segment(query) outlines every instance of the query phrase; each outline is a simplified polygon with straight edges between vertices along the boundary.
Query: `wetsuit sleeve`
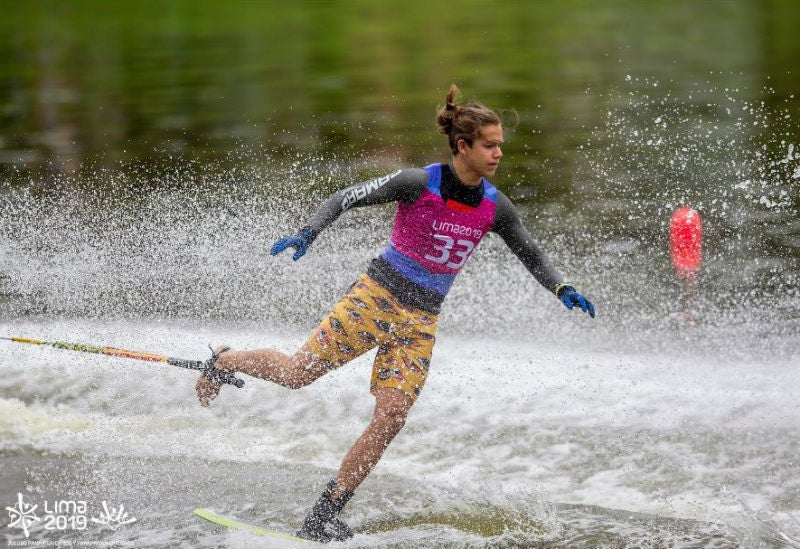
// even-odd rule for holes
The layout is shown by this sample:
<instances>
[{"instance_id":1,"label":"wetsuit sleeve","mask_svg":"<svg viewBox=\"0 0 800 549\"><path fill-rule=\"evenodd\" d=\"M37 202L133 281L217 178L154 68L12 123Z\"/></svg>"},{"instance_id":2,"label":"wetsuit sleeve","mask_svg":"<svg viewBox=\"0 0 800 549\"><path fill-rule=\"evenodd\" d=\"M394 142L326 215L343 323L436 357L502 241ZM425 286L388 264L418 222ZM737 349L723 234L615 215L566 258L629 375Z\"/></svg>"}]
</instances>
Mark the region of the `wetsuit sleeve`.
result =
<instances>
[{"instance_id":1,"label":"wetsuit sleeve","mask_svg":"<svg viewBox=\"0 0 800 549\"><path fill-rule=\"evenodd\" d=\"M428 176L426 169L412 168L398 171L391 174L359 183L343 189L333 194L324 201L303 228L311 231L311 242L323 230L339 217L342 213L351 208L364 206L381 204L395 201L412 202L418 199L427 184Z\"/></svg>"},{"instance_id":2,"label":"wetsuit sleeve","mask_svg":"<svg viewBox=\"0 0 800 549\"><path fill-rule=\"evenodd\" d=\"M512 203L502 192L498 192L497 205L494 224L492 230L502 237L505 242L512 251L521 261L538 282L550 291L555 294L557 286L563 282L563 278L553 265L545 253L523 225Z\"/></svg>"}]
</instances>

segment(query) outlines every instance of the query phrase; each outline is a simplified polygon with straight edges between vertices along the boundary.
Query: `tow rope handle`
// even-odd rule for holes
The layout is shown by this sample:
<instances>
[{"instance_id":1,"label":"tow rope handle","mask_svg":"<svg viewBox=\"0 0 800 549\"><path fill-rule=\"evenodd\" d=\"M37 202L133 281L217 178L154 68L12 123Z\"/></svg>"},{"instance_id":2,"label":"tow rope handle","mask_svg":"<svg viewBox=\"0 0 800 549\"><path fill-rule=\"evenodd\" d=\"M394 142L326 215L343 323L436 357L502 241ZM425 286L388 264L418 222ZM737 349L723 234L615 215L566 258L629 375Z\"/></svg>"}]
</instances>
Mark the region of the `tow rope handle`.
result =
<instances>
[{"instance_id":1,"label":"tow rope handle","mask_svg":"<svg viewBox=\"0 0 800 549\"><path fill-rule=\"evenodd\" d=\"M128 350L107 346L99 346L68 342L56 341L48 341L37 339L18 337L0 337L0 339L20 343L49 346L55 348L131 359L152 362L162 362L174 366L199 371L213 383L222 384L229 384L239 388L243 387L245 382L235 376L233 372L222 370L214 365L219 357L212 349L212 356L206 360L191 360L169 357L158 354Z\"/></svg>"},{"instance_id":2,"label":"tow rope handle","mask_svg":"<svg viewBox=\"0 0 800 549\"><path fill-rule=\"evenodd\" d=\"M207 379L213 383L220 384L229 384L239 388L244 387L244 380L235 377L233 372L220 369L215 366L216 360L220 357L212 350L212 356L208 359L204 361L197 361L174 358L167 358L166 362L171 365L200 371Z\"/></svg>"}]
</instances>

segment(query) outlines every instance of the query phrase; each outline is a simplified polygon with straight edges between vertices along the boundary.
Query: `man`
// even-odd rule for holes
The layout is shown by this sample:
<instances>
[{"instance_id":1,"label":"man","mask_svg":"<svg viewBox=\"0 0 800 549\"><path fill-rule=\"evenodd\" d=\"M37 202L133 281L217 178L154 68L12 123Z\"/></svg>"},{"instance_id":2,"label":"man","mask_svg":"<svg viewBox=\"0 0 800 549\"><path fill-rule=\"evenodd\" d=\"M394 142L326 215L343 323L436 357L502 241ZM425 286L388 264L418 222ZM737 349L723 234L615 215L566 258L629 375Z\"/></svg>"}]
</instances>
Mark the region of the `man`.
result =
<instances>
[{"instance_id":1,"label":"man","mask_svg":"<svg viewBox=\"0 0 800 549\"><path fill-rule=\"evenodd\" d=\"M437 111L438 131L448 136L453 158L449 164L434 164L423 169L407 169L347 188L330 196L296 235L279 239L272 248L272 256L293 247L295 261L304 255L317 235L348 209L396 201L398 205L391 241L385 250L358 279L296 354L289 356L271 349L238 352L220 348L215 366L221 370L240 372L297 390L377 346L370 389L377 402L371 422L347 454L335 479L330 482L304 521L298 536L316 541L345 540L354 534L338 515L404 425L409 412L424 384L430 365L440 307L459 271L481 240L490 230L499 234L537 280L571 309L576 305L593 317L595 313L592 303L567 284L523 226L510 200L486 179L494 175L502 155L503 133L499 115L475 101L459 107L455 101L458 89L454 84L448 93L446 105ZM207 407L220 390L219 383L202 375L196 386L201 403Z\"/></svg>"}]
</instances>

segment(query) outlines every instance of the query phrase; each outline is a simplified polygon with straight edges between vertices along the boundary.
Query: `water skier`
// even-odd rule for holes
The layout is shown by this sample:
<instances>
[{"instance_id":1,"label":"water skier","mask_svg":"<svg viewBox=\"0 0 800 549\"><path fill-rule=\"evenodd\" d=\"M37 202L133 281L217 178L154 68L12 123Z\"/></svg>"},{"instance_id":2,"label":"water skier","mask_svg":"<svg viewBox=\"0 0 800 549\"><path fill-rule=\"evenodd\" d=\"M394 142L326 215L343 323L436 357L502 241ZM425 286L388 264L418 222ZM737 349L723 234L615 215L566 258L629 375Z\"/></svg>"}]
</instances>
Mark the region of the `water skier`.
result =
<instances>
[{"instance_id":1,"label":"water skier","mask_svg":"<svg viewBox=\"0 0 800 549\"><path fill-rule=\"evenodd\" d=\"M576 306L594 318L594 305L565 281L522 224L511 201L486 179L494 175L502 156L503 134L500 116L480 103L456 104L458 88L452 84L444 106L437 110L437 130L447 136L452 153L451 163L403 170L349 187L332 194L295 235L279 239L271 249L272 256L293 247L295 261L304 255L316 237L349 208L398 202L392 237L385 250L375 259L292 357L271 349L244 351L220 350L215 365L222 370L239 372L295 389L301 388L377 346L370 388L377 402L370 424L347 453L335 479L331 480L305 519L297 536L318 541L345 540L354 534L338 515L402 427L426 380L435 339L438 313L453 281L482 238L490 231L498 234L540 284L557 296L569 310ZM218 395L221 386L202 375L195 386L201 403L206 407Z\"/></svg>"}]
</instances>

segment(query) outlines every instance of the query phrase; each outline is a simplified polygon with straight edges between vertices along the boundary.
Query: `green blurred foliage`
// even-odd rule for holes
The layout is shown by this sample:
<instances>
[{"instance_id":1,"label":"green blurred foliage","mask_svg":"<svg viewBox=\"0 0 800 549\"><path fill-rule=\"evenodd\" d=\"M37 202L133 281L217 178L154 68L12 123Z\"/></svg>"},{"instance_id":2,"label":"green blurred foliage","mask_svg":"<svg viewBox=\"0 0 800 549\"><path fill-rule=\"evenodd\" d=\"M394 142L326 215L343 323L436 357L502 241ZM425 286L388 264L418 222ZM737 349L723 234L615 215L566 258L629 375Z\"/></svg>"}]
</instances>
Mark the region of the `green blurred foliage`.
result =
<instances>
[{"instance_id":1,"label":"green blurred foliage","mask_svg":"<svg viewBox=\"0 0 800 549\"><path fill-rule=\"evenodd\" d=\"M311 156L356 164L366 158L366 172L447 159L445 139L435 133L434 114L452 81L460 86L466 99L477 99L505 114L507 133L505 168L497 183L517 197L564 198L570 191L583 145L603 147L600 129L607 111L620 101L627 74L649 77L646 93L670 94L701 106L719 100L723 89L735 89L754 102L770 87L769 101L785 102L797 88L798 78L791 70L800 50L800 3L784 0L637 1L467 1L459 3L415 0L389 3L367 0L278 2L274 1L150 0L115 2L80 0L72 1L7 2L0 24L0 178L26 182L49 173L70 173L134 162L165 167L174 162L222 163ZM696 83L711 80L707 95L697 93Z\"/></svg>"}]
</instances>

